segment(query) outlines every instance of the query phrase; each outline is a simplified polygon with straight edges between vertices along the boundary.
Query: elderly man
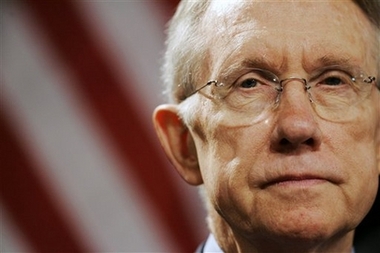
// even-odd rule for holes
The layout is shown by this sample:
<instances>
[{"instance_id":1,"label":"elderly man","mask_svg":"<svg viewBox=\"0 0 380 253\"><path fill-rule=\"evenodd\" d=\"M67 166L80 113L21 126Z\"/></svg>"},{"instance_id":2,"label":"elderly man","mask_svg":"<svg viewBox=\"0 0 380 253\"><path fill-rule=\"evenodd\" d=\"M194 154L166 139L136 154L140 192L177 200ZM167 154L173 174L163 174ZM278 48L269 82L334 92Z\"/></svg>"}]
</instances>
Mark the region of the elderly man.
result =
<instances>
[{"instance_id":1,"label":"elderly man","mask_svg":"<svg viewBox=\"0 0 380 253\"><path fill-rule=\"evenodd\" d=\"M200 185L207 206L209 227L212 233L202 250L206 252L352 252L355 229L370 209L376 196L380 167L380 92L376 86L379 75L379 11L377 1L235 1L183 1L170 24L164 68L164 79L174 103L158 106L153 115L156 130L166 154L179 173L189 184Z\"/></svg>"}]
</instances>

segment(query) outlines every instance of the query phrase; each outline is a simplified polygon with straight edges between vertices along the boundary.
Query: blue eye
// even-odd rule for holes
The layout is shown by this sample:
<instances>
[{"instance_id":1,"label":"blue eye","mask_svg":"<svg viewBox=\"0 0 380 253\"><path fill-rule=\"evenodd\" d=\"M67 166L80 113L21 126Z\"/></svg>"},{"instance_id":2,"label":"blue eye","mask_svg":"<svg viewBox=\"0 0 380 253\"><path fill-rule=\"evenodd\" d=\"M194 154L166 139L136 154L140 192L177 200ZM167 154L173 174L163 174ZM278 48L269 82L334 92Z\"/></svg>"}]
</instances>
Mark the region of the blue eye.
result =
<instances>
[{"instance_id":1,"label":"blue eye","mask_svg":"<svg viewBox=\"0 0 380 253\"><path fill-rule=\"evenodd\" d=\"M257 80L253 79L247 79L243 81L240 85L240 87L245 88L253 88L257 86L258 82Z\"/></svg>"}]
</instances>

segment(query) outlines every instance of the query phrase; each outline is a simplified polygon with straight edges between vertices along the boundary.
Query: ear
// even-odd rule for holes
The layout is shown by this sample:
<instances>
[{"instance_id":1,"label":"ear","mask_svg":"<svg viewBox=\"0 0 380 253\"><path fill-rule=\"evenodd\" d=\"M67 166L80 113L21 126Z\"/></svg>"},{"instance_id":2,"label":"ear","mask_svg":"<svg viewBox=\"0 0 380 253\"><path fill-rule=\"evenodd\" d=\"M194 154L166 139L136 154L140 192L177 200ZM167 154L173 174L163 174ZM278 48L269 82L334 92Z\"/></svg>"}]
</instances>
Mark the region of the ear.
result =
<instances>
[{"instance_id":1,"label":"ear","mask_svg":"<svg viewBox=\"0 0 380 253\"><path fill-rule=\"evenodd\" d=\"M203 181L199 167L195 144L191 134L178 115L178 109L177 105L170 105L161 105L156 108L153 114L153 121L157 135L167 156L184 180L188 183L194 185L199 185L203 183Z\"/></svg>"}]
</instances>

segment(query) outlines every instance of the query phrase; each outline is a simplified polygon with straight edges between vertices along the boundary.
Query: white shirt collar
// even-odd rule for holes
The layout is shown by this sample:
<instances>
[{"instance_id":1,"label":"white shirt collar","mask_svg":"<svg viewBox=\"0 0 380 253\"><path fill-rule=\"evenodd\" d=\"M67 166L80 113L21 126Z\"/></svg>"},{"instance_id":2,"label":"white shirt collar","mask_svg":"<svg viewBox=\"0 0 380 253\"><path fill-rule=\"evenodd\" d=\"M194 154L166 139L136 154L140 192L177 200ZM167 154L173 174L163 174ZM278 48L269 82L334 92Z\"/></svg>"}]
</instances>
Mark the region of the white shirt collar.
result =
<instances>
[{"instance_id":1,"label":"white shirt collar","mask_svg":"<svg viewBox=\"0 0 380 253\"><path fill-rule=\"evenodd\" d=\"M203 251L205 253L213 253L217 252L221 253L223 252L217 243L214 236L211 234L210 234L206 241Z\"/></svg>"}]
</instances>

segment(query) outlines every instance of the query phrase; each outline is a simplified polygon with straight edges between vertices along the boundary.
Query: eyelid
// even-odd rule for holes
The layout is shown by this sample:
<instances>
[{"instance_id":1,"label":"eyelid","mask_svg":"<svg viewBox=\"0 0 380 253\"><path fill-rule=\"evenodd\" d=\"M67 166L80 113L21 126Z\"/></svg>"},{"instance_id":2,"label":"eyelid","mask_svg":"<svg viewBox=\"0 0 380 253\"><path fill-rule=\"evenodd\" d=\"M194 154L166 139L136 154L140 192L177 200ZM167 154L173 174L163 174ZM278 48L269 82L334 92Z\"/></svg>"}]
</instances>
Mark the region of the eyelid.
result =
<instances>
[{"instance_id":1,"label":"eyelid","mask_svg":"<svg viewBox=\"0 0 380 253\"><path fill-rule=\"evenodd\" d=\"M311 78L310 79L320 76L330 72L337 72L344 73L351 77L354 77L358 72L360 73L359 69L349 65L330 65L332 66L327 66L316 70L315 72L311 74Z\"/></svg>"},{"instance_id":2,"label":"eyelid","mask_svg":"<svg viewBox=\"0 0 380 253\"><path fill-rule=\"evenodd\" d=\"M220 80L224 83L229 87L235 86L235 85L242 77L246 75L252 71L252 69L243 68L245 69L241 69L234 72L233 73L229 72L229 75L224 75L227 73L222 73L220 76L219 80Z\"/></svg>"},{"instance_id":3,"label":"eyelid","mask_svg":"<svg viewBox=\"0 0 380 253\"><path fill-rule=\"evenodd\" d=\"M333 77L341 79L341 81L347 83L351 83L352 79L354 76L353 74L345 70L339 69L334 68L334 69L325 68L323 71L318 71L318 75L314 74L308 81L311 85L320 83L324 82L327 78Z\"/></svg>"},{"instance_id":4,"label":"eyelid","mask_svg":"<svg viewBox=\"0 0 380 253\"><path fill-rule=\"evenodd\" d=\"M271 82L275 83L279 83L279 78L272 72L268 70L256 68L250 68L249 71L248 71L241 75L239 75L239 77L232 82L230 87L232 86L236 87L238 85L237 84L241 83L246 80L250 79L254 79L262 83L267 83ZM257 76L255 77L251 77L248 75L253 74ZM271 79L271 77L275 78L276 81L277 79L277 82L273 81L274 79Z\"/></svg>"}]
</instances>

